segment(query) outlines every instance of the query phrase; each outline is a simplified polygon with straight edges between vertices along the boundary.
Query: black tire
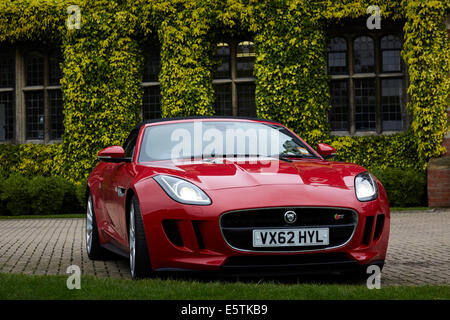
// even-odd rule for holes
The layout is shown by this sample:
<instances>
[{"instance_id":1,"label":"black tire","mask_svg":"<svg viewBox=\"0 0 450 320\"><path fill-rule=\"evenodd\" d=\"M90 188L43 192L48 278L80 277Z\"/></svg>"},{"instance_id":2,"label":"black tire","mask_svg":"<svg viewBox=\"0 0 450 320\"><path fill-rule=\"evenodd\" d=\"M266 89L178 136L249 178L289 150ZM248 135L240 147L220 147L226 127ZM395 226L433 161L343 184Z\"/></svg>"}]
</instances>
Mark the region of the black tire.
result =
<instances>
[{"instance_id":1,"label":"black tire","mask_svg":"<svg viewBox=\"0 0 450 320\"><path fill-rule=\"evenodd\" d=\"M86 239L86 248L87 254L90 260L107 260L113 258L113 254L101 246L99 237L97 224L96 220L96 216L93 204L92 196L88 193L86 209L87 210L86 225L85 235ZM92 228L91 235L90 246L89 248L88 228L90 224ZM91 222L89 222L90 214L89 209L91 209Z\"/></svg>"},{"instance_id":2,"label":"black tire","mask_svg":"<svg viewBox=\"0 0 450 320\"><path fill-rule=\"evenodd\" d=\"M152 271L150 257L149 253L146 239L145 230L139 205L137 198L133 195L128 212L129 216L129 225L128 232L130 247L130 271L132 279L139 279L146 278L152 276ZM132 242L131 238L133 222L134 222L134 232L135 236L134 247L135 250L134 255L134 265L132 262ZM134 220L132 217L133 214Z\"/></svg>"}]
</instances>

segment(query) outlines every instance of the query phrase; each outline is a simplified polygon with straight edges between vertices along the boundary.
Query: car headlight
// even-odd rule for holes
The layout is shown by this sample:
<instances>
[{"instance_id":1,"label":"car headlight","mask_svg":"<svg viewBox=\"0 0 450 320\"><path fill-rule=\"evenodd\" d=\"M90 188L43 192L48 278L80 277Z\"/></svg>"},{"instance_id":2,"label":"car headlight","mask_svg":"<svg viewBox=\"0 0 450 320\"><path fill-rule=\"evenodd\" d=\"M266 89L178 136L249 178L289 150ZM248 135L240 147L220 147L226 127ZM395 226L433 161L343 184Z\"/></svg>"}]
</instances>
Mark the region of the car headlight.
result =
<instances>
[{"instance_id":1,"label":"car headlight","mask_svg":"<svg viewBox=\"0 0 450 320\"><path fill-rule=\"evenodd\" d=\"M170 176L162 175L158 175L153 178L171 198L176 201L184 204L207 205L211 204L211 199L199 188L193 184L185 180L178 178Z\"/></svg>"},{"instance_id":2,"label":"car headlight","mask_svg":"<svg viewBox=\"0 0 450 320\"><path fill-rule=\"evenodd\" d=\"M356 196L359 201L370 201L376 199L378 195L378 190L377 185L372 175L368 172L362 172L355 177L355 188Z\"/></svg>"}]
</instances>

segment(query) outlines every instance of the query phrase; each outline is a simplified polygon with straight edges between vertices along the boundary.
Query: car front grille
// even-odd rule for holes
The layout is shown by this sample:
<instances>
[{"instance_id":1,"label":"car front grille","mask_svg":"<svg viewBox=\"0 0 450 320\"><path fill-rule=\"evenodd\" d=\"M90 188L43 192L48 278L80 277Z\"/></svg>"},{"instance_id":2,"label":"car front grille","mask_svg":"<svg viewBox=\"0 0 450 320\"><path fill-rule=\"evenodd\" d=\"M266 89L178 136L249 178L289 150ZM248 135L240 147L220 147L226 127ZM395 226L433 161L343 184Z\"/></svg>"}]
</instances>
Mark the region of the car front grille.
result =
<instances>
[{"instance_id":1,"label":"car front grille","mask_svg":"<svg viewBox=\"0 0 450 320\"><path fill-rule=\"evenodd\" d=\"M358 216L356 212L352 210L343 208L311 207L284 207L282 208L265 208L227 212L223 214L220 219L220 225L223 236L228 245L235 249L245 251L274 252L296 252L326 249L342 246L350 240L356 228ZM253 247L253 229L268 229L275 228L288 230L294 228L308 228L311 227L329 228L329 245L298 246L280 247ZM297 215L297 219L294 223L290 223L285 222L284 216L287 211L294 211Z\"/></svg>"}]
</instances>

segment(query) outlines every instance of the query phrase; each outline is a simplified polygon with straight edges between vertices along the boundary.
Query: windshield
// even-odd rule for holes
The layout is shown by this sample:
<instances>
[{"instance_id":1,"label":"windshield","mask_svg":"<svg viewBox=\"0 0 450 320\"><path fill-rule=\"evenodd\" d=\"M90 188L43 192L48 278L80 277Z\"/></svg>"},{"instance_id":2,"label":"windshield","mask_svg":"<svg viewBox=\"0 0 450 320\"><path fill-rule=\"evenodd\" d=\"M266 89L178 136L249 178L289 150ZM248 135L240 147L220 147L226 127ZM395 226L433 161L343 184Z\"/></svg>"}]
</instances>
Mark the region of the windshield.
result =
<instances>
[{"instance_id":1,"label":"windshield","mask_svg":"<svg viewBox=\"0 0 450 320\"><path fill-rule=\"evenodd\" d=\"M299 158L316 158L310 148L286 129L277 125L254 122L232 121L194 121L188 122L156 125L148 127L145 130L138 161L143 162L162 160L172 160L188 158L225 157L256 156L260 157Z\"/></svg>"}]
</instances>

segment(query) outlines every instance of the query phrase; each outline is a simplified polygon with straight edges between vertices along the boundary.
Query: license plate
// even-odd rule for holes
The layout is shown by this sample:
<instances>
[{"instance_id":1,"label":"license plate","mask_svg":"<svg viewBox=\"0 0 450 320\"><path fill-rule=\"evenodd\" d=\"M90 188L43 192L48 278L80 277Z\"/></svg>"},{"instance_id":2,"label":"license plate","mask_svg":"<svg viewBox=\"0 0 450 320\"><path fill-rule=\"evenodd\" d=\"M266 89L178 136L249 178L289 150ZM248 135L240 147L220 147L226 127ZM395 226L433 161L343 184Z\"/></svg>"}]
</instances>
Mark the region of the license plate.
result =
<instances>
[{"instance_id":1,"label":"license plate","mask_svg":"<svg viewBox=\"0 0 450 320\"><path fill-rule=\"evenodd\" d=\"M299 246L312 246L329 245L329 228L299 228L297 229L275 229L253 230L253 247L276 247Z\"/></svg>"}]
</instances>

